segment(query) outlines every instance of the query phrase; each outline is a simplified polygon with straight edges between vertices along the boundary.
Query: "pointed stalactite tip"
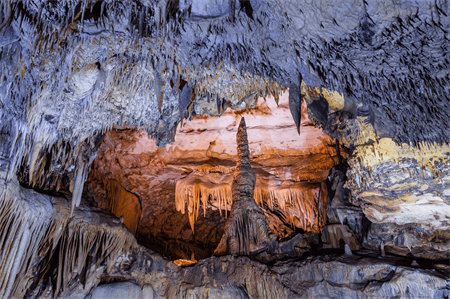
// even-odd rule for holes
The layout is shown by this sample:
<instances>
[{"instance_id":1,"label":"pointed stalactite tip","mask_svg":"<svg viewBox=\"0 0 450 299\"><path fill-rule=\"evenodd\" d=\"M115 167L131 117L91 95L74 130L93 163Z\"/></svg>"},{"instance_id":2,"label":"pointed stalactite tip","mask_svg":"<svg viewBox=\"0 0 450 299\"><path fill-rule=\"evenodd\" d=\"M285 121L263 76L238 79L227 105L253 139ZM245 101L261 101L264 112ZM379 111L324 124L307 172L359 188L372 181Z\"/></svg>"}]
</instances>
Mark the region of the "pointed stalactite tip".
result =
<instances>
[{"instance_id":1,"label":"pointed stalactite tip","mask_svg":"<svg viewBox=\"0 0 450 299\"><path fill-rule=\"evenodd\" d=\"M301 118L301 114L302 96L300 88L295 86L290 88L289 93L289 107L295 124L297 129L298 134L300 135Z\"/></svg>"}]
</instances>

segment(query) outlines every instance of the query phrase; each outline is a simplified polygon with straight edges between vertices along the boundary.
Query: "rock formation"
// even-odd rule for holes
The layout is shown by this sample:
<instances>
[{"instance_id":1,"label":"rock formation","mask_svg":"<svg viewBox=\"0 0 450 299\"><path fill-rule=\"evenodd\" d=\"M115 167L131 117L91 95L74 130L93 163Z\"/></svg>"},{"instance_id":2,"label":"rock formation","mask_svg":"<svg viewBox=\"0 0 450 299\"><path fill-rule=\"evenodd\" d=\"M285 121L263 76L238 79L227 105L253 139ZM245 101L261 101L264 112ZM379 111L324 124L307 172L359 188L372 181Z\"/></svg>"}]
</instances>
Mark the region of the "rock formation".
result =
<instances>
[{"instance_id":1,"label":"rock formation","mask_svg":"<svg viewBox=\"0 0 450 299\"><path fill-rule=\"evenodd\" d=\"M113 180L119 182L123 188L139 197L142 208L137 237L139 242L171 259L190 259L193 252L197 260L211 256L222 237L225 223L231 208L231 185L236 162L235 134L242 114L247 113L247 109L233 111L228 108L220 118L197 116L177 129L177 141L161 150L142 130L121 130L108 132L95 160L85 188L85 196L97 207L108 208L108 181ZM302 105L302 134L299 138L291 118L288 105L288 93L280 94L277 106L273 97L258 100L254 107L249 107L247 120L251 163L256 175L255 199L269 219L269 224L280 240L290 236L298 229L317 233L325 223L325 208L327 199L327 188L324 182L331 167L339 163L334 142L320 130L312 126L307 114L306 105ZM200 188L196 198L189 195L194 193L194 188ZM176 210L184 209L185 214L181 215ZM342 155L347 156L346 150L342 148ZM197 200L196 209L191 209Z\"/></svg>"},{"instance_id":2,"label":"rock formation","mask_svg":"<svg viewBox=\"0 0 450 299\"><path fill-rule=\"evenodd\" d=\"M207 1L185 0L4 0L0 2L0 298L99 298L113 294L141 298L217 298L449 298L450 221L449 130L449 87L450 5L445 1L361 1L221 0ZM243 113L248 113L250 143L234 153L234 132ZM273 96L278 110L261 105L262 99ZM209 257L224 235L219 252L239 255ZM187 267L180 267L150 249L172 259L185 259ZM261 118L265 125L252 126L255 118Z\"/></svg>"},{"instance_id":3,"label":"rock formation","mask_svg":"<svg viewBox=\"0 0 450 299\"><path fill-rule=\"evenodd\" d=\"M137 196L125 190L117 181L113 180L108 180L106 184L105 189L107 193L105 199L102 203L106 204L103 207L100 203L99 207L110 211L119 218L123 216L123 223L132 233L136 235L139 221L142 211L140 202Z\"/></svg>"},{"instance_id":4,"label":"rock formation","mask_svg":"<svg viewBox=\"0 0 450 299\"><path fill-rule=\"evenodd\" d=\"M227 221L224 234L215 252L216 255L223 255L227 254L236 255L255 255L263 251L267 251L272 252L277 246L276 236L269 226L269 223L262 209L256 203L254 199L254 191L256 180L255 174L250 164L249 151L245 120L242 116L236 137L237 145L237 160L232 185L232 202L230 218Z\"/></svg>"}]
</instances>

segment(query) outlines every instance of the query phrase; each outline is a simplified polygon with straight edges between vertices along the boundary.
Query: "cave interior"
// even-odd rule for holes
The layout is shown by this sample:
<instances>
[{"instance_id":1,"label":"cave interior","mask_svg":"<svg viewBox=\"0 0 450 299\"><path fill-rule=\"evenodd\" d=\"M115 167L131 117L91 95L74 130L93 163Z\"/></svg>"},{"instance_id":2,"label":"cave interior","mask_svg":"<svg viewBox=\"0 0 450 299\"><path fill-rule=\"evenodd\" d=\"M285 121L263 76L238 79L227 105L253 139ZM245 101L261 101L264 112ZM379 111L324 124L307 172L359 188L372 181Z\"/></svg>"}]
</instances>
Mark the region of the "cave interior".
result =
<instances>
[{"instance_id":1,"label":"cave interior","mask_svg":"<svg viewBox=\"0 0 450 299\"><path fill-rule=\"evenodd\" d=\"M0 298L138 298L450 298L450 3L444 0L399 1L389 0L294 1L286 0L0 0Z\"/></svg>"}]
</instances>

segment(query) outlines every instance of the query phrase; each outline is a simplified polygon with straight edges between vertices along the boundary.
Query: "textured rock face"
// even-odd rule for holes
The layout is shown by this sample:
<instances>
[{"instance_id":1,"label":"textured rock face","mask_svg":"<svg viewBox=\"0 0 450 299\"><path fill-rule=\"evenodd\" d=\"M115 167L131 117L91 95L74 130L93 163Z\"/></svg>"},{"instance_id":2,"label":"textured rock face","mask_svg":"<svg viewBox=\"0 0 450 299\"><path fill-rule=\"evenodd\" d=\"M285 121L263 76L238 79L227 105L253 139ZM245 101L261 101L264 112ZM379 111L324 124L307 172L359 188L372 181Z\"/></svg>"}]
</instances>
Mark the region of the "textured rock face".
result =
<instances>
[{"instance_id":1,"label":"textured rock face","mask_svg":"<svg viewBox=\"0 0 450 299\"><path fill-rule=\"evenodd\" d=\"M352 157L349 161L350 167L347 173L349 178L348 187L352 190L353 202L362 207L364 214L371 222L376 223L371 229L369 237L372 249L376 243L392 246L399 247L394 251L403 255L410 254L432 258L448 258L450 250L447 232L450 228L450 199L446 194L450 187L448 177L447 156L448 150L446 146L430 146L422 144L420 148L414 148L406 144L396 145L390 139L378 139L374 144L357 146Z\"/></svg>"},{"instance_id":2,"label":"textured rock face","mask_svg":"<svg viewBox=\"0 0 450 299\"><path fill-rule=\"evenodd\" d=\"M71 216L71 208L70 203L66 198L56 197L40 194L32 190L22 188L15 178L6 180L2 170L0 183L2 188L0 196L0 216L2 259L0 293L1 298L21 298L25 296L38 297L51 297L68 292L81 284L85 285L88 289L97 284L103 270L112 268L120 256L127 256L137 245L133 236L116 217L107 213L103 210L82 204ZM73 295L82 298L90 291L77 290Z\"/></svg>"},{"instance_id":3,"label":"textured rock face","mask_svg":"<svg viewBox=\"0 0 450 299\"><path fill-rule=\"evenodd\" d=\"M13 244L5 254L9 257L2 259L3 269L10 269L0 272L2 276L1 294L4 298L30 296L36 298L100 298L123 295L139 298L189 298L195 296L201 298L319 298L323 297L356 298L426 297L445 298L449 295L448 285L450 281L440 273L427 270L417 270L408 265L408 260L388 258L363 258L355 255L315 257L300 261L287 260L275 262L270 266L242 257L225 256L220 258L212 257L187 268L181 268L137 244L131 232L113 216L83 204L73 211L74 218L70 218L71 207L68 200L41 194L21 187L15 178L6 180L6 171L0 171L2 191L0 202L1 226L10 225L12 230L1 229L1 239L4 245ZM294 238L289 242L280 242L274 253L281 256L290 249L301 245L305 239ZM446 271L445 266L435 266L442 271ZM248 170L250 165L247 158L246 167L240 167ZM243 188L244 195L248 195L248 188ZM250 186L256 181L250 177ZM238 187L247 187L247 183ZM74 251L72 245L79 249Z\"/></svg>"},{"instance_id":4,"label":"textured rock face","mask_svg":"<svg viewBox=\"0 0 450 299\"><path fill-rule=\"evenodd\" d=\"M449 240L450 238L448 230L437 230L430 225L411 223L403 225L397 225L393 223L372 223L366 239L364 245L368 248L376 250L383 247L385 252L405 256L411 255L415 257L438 260L448 260L450 256Z\"/></svg>"},{"instance_id":5,"label":"textured rock face","mask_svg":"<svg viewBox=\"0 0 450 299\"><path fill-rule=\"evenodd\" d=\"M374 249L383 247L392 253L437 259L448 259L449 249L448 245L449 214L450 203L446 194L448 188L448 145L422 143L416 146L412 144L396 144L392 138L384 137L371 111L367 106L361 105L349 109L345 108L349 103L348 98L341 98L304 86L302 90L304 91L310 117L315 124L324 128L324 132L342 142L345 146L352 148L348 161L348 167L333 170L330 174L330 178L335 178L332 188L332 201L326 210L330 223L347 224L361 243L365 246ZM374 223L369 231L368 221ZM364 235L367 231L368 234L366 240Z\"/></svg>"},{"instance_id":6,"label":"textured rock face","mask_svg":"<svg viewBox=\"0 0 450 299\"><path fill-rule=\"evenodd\" d=\"M356 147L357 151L349 162L351 167L349 174L350 180L349 185L355 196L363 205L366 214L370 220L380 223L391 222L401 225L408 223L418 223L429 224L437 229L449 229L450 197L447 195L450 191L447 156L450 149L446 146L435 146L423 144L419 147L415 148L405 144L397 145L388 139L379 139L375 144Z\"/></svg>"},{"instance_id":7,"label":"textured rock face","mask_svg":"<svg viewBox=\"0 0 450 299\"><path fill-rule=\"evenodd\" d=\"M124 282L120 283L114 283L110 284L102 285L96 288L91 294L90 299L107 299L115 297L116 298L131 298L142 299L143 297L142 289L138 286L130 282Z\"/></svg>"},{"instance_id":8,"label":"textured rock face","mask_svg":"<svg viewBox=\"0 0 450 299\"><path fill-rule=\"evenodd\" d=\"M141 213L141 206L138 197L127 191L115 180L108 180L105 187L106 191L106 195L103 200L98 203L98 207L111 211L115 215L120 218L124 225L134 234L136 234L138 226Z\"/></svg>"},{"instance_id":9,"label":"textured rock face","mask_svg":"<svg viewBox=\"0 0 450 299\"><path fill-rule=\"evenodd\" d=\"M322 235L322 241L324 244L324 248L342 248L346 243L351 250L358 250L361 248L359 243L353 233L347 225L335 224L325 226Z\"/></svg>"},{"instance_id":10,"label":"textured rock face","mask_svg":"<svg viewBox=\"0 0 450 299\"><path fill-rule=\"evenodd\" d=\"M189 259L194 252L196 258L205 258L212 254L222 236L227 215L231 207L231 187L236 157L236 130L243 111L233 112L229 109L219 118L197 116L178 129L176 141L162 150L141 131L114 131L106 135L87 183L87 188L94 197L90 200L101 207L106 206L108 180L117 180L128 191L138 196L142 206L142 213L139 220L138 239L152 249L165 253L167 257ZM302 135L298 136L288 108L288 93L280 95L278 108L273 98L268 98L266 102L260 99L255 107L250 109L246 118L249 137L250 160L256 173L255 199L263 207L273 229L281 239L292 234L296 227L309 231L319 232L325 221L325 209L328 191L323 183L331 167L339 163L334 143L318 129L312 126L306 114L306 106L303 106ZM198 186L198 203L194 198L194 186ZM181 196L181 206L177 207L175 196ZM186 214L180 214L177 210L185 209ZM169 245L155 247L151 243ZM184 191L180 186L187 186ZM342 155L347 156L343 149Z\"/></svg>"}]
</instances>

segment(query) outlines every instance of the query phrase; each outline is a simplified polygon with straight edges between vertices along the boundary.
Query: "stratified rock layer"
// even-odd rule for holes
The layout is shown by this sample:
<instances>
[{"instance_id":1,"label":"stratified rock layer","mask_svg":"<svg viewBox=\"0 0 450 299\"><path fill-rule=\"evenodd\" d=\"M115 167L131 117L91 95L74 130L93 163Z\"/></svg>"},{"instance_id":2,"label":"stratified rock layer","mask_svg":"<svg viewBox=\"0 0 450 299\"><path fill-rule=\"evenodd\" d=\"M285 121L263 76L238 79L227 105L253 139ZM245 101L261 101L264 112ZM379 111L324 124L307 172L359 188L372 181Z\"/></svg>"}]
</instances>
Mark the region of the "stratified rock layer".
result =
<instances>
[{"instance_id":1,"label":"stratified rock layer","mask_svg":"<svg viewBox=\"0 0 450 299\"><path fill-rule=\"evenodd\" d=\"M327 212L330 222L336 224L347 224L352 230L363 246L374 249L383 248L391 253L436 259L448 259L450 251L450 237L447 232L450 228L450 180L448 162L449 146L445 144L425 143L415 144L397 143L383 133L381 124L376 121L370 107L362 105L355 106L351 99L330 96L328 92L303 86L310 116L330 136L337 139L352 150L348 160L348 167L340 170L334 169L330 175L333 179L332 193L333 198ZM367 220L373 223L370 229L367 224Z\"/></svg>"}]
</instances>

